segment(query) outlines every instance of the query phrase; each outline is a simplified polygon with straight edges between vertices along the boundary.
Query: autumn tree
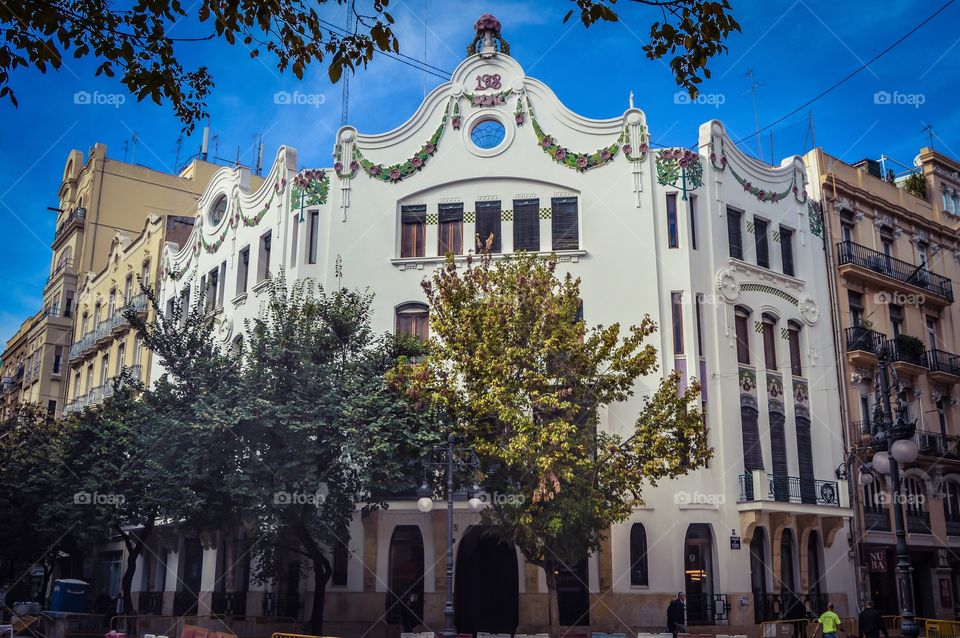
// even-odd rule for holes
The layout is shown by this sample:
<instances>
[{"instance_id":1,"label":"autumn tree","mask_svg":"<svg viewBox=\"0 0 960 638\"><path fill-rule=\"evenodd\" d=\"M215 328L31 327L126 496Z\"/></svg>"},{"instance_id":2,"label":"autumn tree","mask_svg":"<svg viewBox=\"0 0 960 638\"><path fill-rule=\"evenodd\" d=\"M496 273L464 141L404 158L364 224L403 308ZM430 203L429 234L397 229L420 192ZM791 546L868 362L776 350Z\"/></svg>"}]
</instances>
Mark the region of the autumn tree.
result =
<instances>
[{"instance_id":1,"label":"autumn tree","mask_svg":"<svg viewBox=\"0 0 960 638\"><path fill-rule=\"evenodd\" d=\"M394 20L388 10L389 0L295 0L218 2L209 0L188 4L175 0L119 4L98 0L25 0L0 3L0 95L17 105L13 76L18 69L59 70L66 60L88 58L97 63L95 74L116 77L136 99L169 104L188 132L207 115L207 102L215 82L207 65L185 66L183 60L199 42L214 41L242 47L241 52L250 59L266 53L281 72L289 70L300 80L311 63L326 63L331 81L368 63L377 53L398 53L401 46L392 27ZM678 84L695 95L697 84L710 75L707 64L715 56L726 51L725 39L740 28L734 19L728 0L632 0L660 17L649 25L649 40L642 48L648 59L667 58ZM621 19L613 7L617 0L568 0L576 6L565 16L564 22L576 12L585 26ZM337 6L349 5L351 28L344 32Z\"/></svg>"},{"instance_id":2,"label":"autumn tree","mask_svg":"<svg viewBox=\"0 0 960 638\"><path fill-rule=\"evenodd\" d=\"M661 374L656 391L643 399L631 432L625 437L601 427L600 408L631 399L639 379L658 373L658 352L645 342L657 328L648 316L623 331L618 324L588 328L578 317L580 280L556 275L556 258L543 259L524 253L494 262L487 252L476 262L469 257L464 271L451 258L423 285L429 300L431 334L435 337L427 357L419 363L397 366L392 379L415 400L447 410L455 419L454 429L477 454L487 471L484 481L487 490L498 495L482 512L482 519L500 539L516 544L528 561L546 570L552 635L559 635L556 574L560 568L572 565L597 549L611 525L625 520L642 500L643 488L703 466L712 455L699 402L699 385L694 381L681 391L679 372Z\"/></svg>"}]
</instances>

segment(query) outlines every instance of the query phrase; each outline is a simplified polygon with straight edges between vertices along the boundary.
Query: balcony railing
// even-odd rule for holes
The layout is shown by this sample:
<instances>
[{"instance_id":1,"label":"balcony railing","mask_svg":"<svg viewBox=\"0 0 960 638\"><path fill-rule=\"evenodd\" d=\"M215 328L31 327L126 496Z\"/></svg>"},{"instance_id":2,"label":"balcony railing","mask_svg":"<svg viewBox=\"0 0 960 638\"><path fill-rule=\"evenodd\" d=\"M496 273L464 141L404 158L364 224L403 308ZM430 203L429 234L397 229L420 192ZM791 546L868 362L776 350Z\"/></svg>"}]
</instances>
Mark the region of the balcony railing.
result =
<instances>
[{"instance_id":1,"label":"balcony railing","mask_svg":"<svg viewBox=\"0 0 960 638\"><path fill-rule=\"evenodd\" d=\"M866 530L887 531L891 530L889 511L885 509L864 510L864 521Z\"/></svg>"},{"instance_id":2,"label":"balcony railing","mask_svg":"<svg viewBox=\"0 0 960 638\"><path fill-rule=\"evenodd\" d=\"M909 345L906 335L901 335L896 338L886 341L886 350L889 361L896 363L899 362L921 367L927 368L927 359L925 349L922 344L915 346ZM910 341L914 340L911 336Z\"/></svg>"},{"instance_id":3,"label":"balcony railing","mask_svg":"<svg viewBox=\"0 0 960 638\"><path fill-rule=\"evenodd\" d=\"M928 512L924 511L920 512L914 511L906 511L906 515L907 531L911 533L931 534L930 523L930 517Z\"/></svg>"},{"instance_id":4,"label":"balcony railing","mask_svg":"<svg viewBox=\"0 0 960 638\"><path fill-rule=\"evenodd\" d=\"M753 477L750 473L739 476L740 490L739 502L749 502L765 500L827 506L840 507L840 491L838 482L786 476L768 475L768 487L766 496L755 494Z\"/></svg>"},{"instance_id":5,"label":"balcony railing","mask_svg":"<svg viewBox=\"0 0 960 638\"><path fill-rule=\"evenodd\" d=\"M938 349L926 350L927 366L931 372L941 372L955 376L960 378L960 357L951 353Z\"/></svg>"},{"instance_id":6,"label":"balcony railing","mask_svg":"<svg viewBox=\"0 0 960 638\"><path fill-rule=\"evenodd\" d=\"M141 591L139 595L137 610L140 614L159 615L162 613L163 598L163 592Z\"/></svg>"},{"instance_id":7,"label":"balcony railing","mask_svg":"<svg viewBox=\"0 0 960 638\"><path fill-rule=\"evenodd\" d=\"M953 517L948 515L945 522L946 526L947 535L952 536L960 536L960 517Z\"/></svg>"},{"instance_id":8,"label":"balcony railing","mask_svg":"<svg viewBox=\"0 0 960 638\"><path fill-rule=\"evenodd\" d=\"M278 617L299 618L300 604L300 596L298 592L288 593L272 593L268 592L263 595L263 615L270 617Z\"/></svg>"},{"instance_id":9,"label":"balcony railing","mask_svg":"<svg viewBox=\"0 0 960 638\"><path fill-rule=\"evenodd\" d=\"M920 454L928 456L932 456L954 458L960 458L960 436L945 434L917 429L914 435L914 440L917 444Z\"/></svg>"},{"instance_id":10,"label":"balcony railing","mask_svg":"<svg viewBox=\"0 0 960 638\"><path fill-rule=\"evenodd\" d=\"M215 615L234 616L244 616L246 613L246 592L220 592L216 591L212 593L211 604L211 610Z\"/></svg>"},{"instance_id":11,"label":"balcony railing","mask_svg":"<svg viewBox=\"0 0 960 638\"><path fill-rule=\"evenodd\" d=\"M68 216L57 228L55 236L55 241L63 236L69 229L75 225L81 225L84 223L86 215L86 208L82 207L76 207Z\"/></svg>"},{"instance_id":12,"label":"balcony railing","mask_svg":"<svg viewBox=\"0 0 960 638\"><path fill-rule=\"evenodd\" d=\"M885 335L865 327L857 326L845 328L845 333L846 352L860 351L867 352L879 356L882 352L886 339Z\"/></svg>"},{"instance_id":13,"label":"balcony railing","mask_svg":"<svg viewBox=\"0 0 960 638\"><path fill-rule=\"evenodd\" d=\"M839 265L851 264L880 274L902 283L912 285L949 300L953 302L952 283L950 279L919 266L894 258L883 253L849 241L837 243Z\"/></svg>"}]
</instances>

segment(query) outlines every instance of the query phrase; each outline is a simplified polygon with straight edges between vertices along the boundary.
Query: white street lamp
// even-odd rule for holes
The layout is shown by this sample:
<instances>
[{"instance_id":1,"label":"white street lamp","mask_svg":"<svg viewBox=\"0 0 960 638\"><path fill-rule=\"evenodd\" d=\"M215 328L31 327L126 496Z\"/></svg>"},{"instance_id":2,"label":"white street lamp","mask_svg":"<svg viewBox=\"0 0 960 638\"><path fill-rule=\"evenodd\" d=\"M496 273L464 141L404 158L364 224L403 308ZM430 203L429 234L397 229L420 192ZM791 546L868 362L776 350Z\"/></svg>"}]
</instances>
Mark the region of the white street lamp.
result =
<instances>
[{"instance_id":1,"label":"white street lamp","mask_svg":"<svg viewBox=\"0 0 960 638\"><path fill-rule=\"evenodd\" d=\"M882 451L876 453L873 457L872 462L872 466L875 471L881 474L886 475L890 473L890 458L887 452Z\"/></svg>"},{"instance_id":2,"label":"white street lamp","mask_svg":"<svg viewBox=\"0 0 960 638\"><path fill-rule=\"evenodd\" d=\"M909 464L916 460L919 451L917 443L911 439L899 439L894 442L891 447L891 454L898 463L903 464Z\"/></svg>"}]
</instances>

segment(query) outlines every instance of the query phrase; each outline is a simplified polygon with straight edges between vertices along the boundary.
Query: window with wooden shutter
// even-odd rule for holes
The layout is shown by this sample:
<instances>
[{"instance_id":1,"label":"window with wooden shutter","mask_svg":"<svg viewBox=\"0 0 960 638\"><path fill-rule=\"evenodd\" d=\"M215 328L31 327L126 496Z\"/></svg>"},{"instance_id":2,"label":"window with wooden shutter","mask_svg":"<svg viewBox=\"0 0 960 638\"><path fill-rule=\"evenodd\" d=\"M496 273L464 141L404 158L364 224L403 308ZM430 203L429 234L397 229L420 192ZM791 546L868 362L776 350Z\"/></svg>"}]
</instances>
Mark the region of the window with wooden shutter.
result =
<instances>
[{"instance_id":1,"label":"window with wooden shutter","mask_svg":"<svg viewBox=\"0 0 960 638\"><path fill-rule=\"evenodd\" d=\"M749 315L747 311L737 308L735 311L735 328L738 363L749 365L750 361L749 336Z\"/></svg>"},{"instance_id":2,"label":"window with wooden shutter","mask_svg":"<svg viewBox=\"0 0 960 638\"><path fill-rule=\"evenodd\" d=\"M535 199L513 200L514 219L513 226L514 251L522 250L536 252L540 251L540 233L539 200Z\"/></svg>"},{"instance_id":3,"label":"window with wooden shutter","mask_svg":"<svg viewBox=\"0 0 960 638\"><path fill-rule=\"evenodd\" d=\"M771 461L774 486L774 498L778 501L790 501L790 487L789 483L785 425L785 415L779 411L771 410L768 414L770 426Z\"/></svg>"},{"instance_id":4,"label":"window with wooden shutter","mask_svg":"<svg viewBox=\"0 0 960 638\"><path fill-rule=\"evenodd\" d=\"M677 213L677 193L668 193L666 196L666 212L668 239L668 248L678 248L679 244L679 231Z\"/></svg>"},{"instance_id":5,"label":"window with wooden shutter","mask_svg":"<svg viewBox=\"0 0 960 638\"><path fill-rule=\"evenodd\" d=\"M579 248L578 205L578 198L552 198L552 250L575 250Z\"/></svg>"},{"instance_id":6,"label":"window with wooden shutter","mask_svg":"<svg viewBox=\"0 0 960 638\"><path fill-rule=\"evenodd\" d=\"M811 432L811 422L807 417L796 416L796 425L797 448L801 498L802 502L808 504L817 504L817 498L812 449Z\"/></svg>"},{"instance_id":7,"label":"window with wooden shutter","mask_svg":"<svg viewBox=\"0 0 960 638\"><path fill-rule=\"evenodd\" d=\"M682 312L682 292L675 291L671 293L671 309L673 336L674 354L680 355L684 353L684 342Z\"/></svg>"},{"instance_id":8,"label":"window with wooden shutter","mask_svg":"<svg viewBox=\"0 0 960 638\"><path fill-rule=\"evenodd\" d=\"M449 254L459 255L463 253L463 203L447 203L440 205L438 211L439 233L438 254L442 256Z\"/></svg>"},{"instance_id":9,"label":"window with wooden shutter","mask_svg":"<svg viewBox=\"0 0 960 638\"><path fill-rule=\"evenodd\" d=\"M428 308L425 304L412 303L403 305L397 308L395 318L396 333L401 333L411 335L423 340L427 339L429 335L429 322Z\"/></svg>"},{"instance_id":10,"label":"window with wooden shutter","mask_svg":"<svg viewBox=\"0 0 960 638\"><path fill-rule=\"evenodd\" d=\"M425 244L426 205L408 205L401 207L401 258L418 257L423 257Z\"/></svg>"},{"instance_id":11,"label":"window with wooden shutter","mask_svg":"<svg viewBox=\"0 0 960 638\"><path fill-rule=\"evenodd\" d=\"M792 375L800 377L802 374L802 366L800 344L800 326L794 322L788 323L788 337L791 371Z\"/></svg>"},{"instance_id":12,"label":"window with wooden shutter","mask_svg":"<svg viewBox=\"0 0 960 638\"><path fill-rule=\"evenodd\" d=\"M486 250L486 243L492 235L492 242L489 250L492 254L501 252L501 202L497 201L483 201L475 203L476 215L476 232L477 240L484 250Z\"/></svg>"},{"instance_id":13,"label":"window with wooden shutter","mask_svg":"<svg viewBox=\"0 0 960 638\"><path fill-rule=\"evenodd\" d=\"M793 250L793 231L787 227L780 226L780 238L783 273L794 277L795 273Z\"/></svg>"},{"instance_id":14,"label":"window with wooden shutter","mask_svg":"<svg viewBox=\"0 0 960 638\"><path fill-rule=\"evenodd\" d=\"M741 226L742 222L742 212L731 208L727 208L727 217L728 239L730 257L743 260L742 230Z\"/></svg>"},{"instance_id":15,"label":"window with wooden shutter","mask_svg":"<svg viewBox=\"0 0 960 638\"><path fill-rule=\"evenodd\" d=\"M744 469L748 473L754 470L764 470L763 458L759 432L758 415L758 411L754 408L747 406L741 406L741 423L744 463Z\"/></svg>"},{"instance_id":16,"label":"window with wooden shutter","mask_svg":"<svg viewBox=\"0 0 960 638\"><path fill-rule=\"evenodd\" d=\"M776 325L774 317L764 314L762 322L762 330L764 353L765 367L769 370L777 370L776 343L775 335Z\"/></svg>"},{"instance_id":17,"label":"window with wooden shutter","mask_svg":"<svg viewBox=\"0 0 960 638\"><path fill-rule=\"evenodd\" d=\"M754 217L754 230L757 265L768 269L770 264L769 255L768 232L768 221Z\"/></svg>"}]
</instances>

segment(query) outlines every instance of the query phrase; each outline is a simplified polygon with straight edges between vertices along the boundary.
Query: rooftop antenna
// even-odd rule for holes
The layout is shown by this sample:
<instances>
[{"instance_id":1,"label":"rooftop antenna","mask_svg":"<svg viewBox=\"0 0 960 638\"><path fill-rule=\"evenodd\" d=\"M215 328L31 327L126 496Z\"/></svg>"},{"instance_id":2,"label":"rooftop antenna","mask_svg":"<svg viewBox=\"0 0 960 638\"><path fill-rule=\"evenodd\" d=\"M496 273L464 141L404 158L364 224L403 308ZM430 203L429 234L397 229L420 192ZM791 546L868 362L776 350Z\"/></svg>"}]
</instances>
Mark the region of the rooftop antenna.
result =
<instances>
[{"instance_id":1,"label":"rooftop antenna","mask_svg":"<svg viewBox=\"0 0 960 638\"><path fill-rule=\"evenodd\" d=\"M125 139L122 146L123 150L123 162L127 164L127 157L129 146L129 141Z\"/></svg>"},{"instance_id":2,"label":"rooftop antenna","mask_svg":"<svg viewBox=\"0 0 960 638\"><path fill-rule=\"evenodd\" d=\"M179 170L179 159L181 152L182 148L183 138L182 134L177 137L176 142L176 153L174 165L174 170Z\"/></svg>"},{"instance_id":3,"label":"rooftop antenna","mask_svg":"<svg viewBox=\"0 0 960 638\"><path fill-rule=\"evenodd\" d=\"M347 125L349 110L350 72L344 72L342 78L342 99L341 122L341 127ZM347 8L344 31L350 34L354 33L351 24L351 18L354 13L355 0L351 0Z\"/></svg>"},{"instance_id":4,"label":"rooftop antenna","mask_svg":"<svg viewBox=\"0 0 960 638\"><path fill-rule=\"evenodd\" d=\"M260 175L262 170L263 162L264 145L263 144L263 134L261 133L259 137L257 148L257 155L255 164L256 166L256 174Z\"/></svg>"},{"instance_id":5,"label":"rooftop antenna","mask_svg":"<svg viewBox=\"0 0 960 638\"><path fill-rule=\"evenodd\" d=\"M427 61L427 45L428 29L427 25L428 13L428 0L424 0L424 17L423 21L424 25L424 51L423 56L424 64L426 67ZM425 67L423 74L423 97L426 98L427 88L427 72Z\"/></svg>"},{"instance_id":6,"label":"rooftop antenna","mask_svg":"<svg viewBox=\"0 0 960 638\"><path fill-rule=\"evenodd\" d=\"M926 124L920 132L927 132L929 137L929 144L931 149L933 148L934 130L932 124Z\"/></svg>"},{"instance_id":7,"label":"rooftop antenna","mask_svg":"<svg viewBox=\"0 0 960 638\"><path fill-rule=\"evenodd\" d=\"M213 143L214 148L213 155L214 159L219 158L219 134L214 134L211 139Z\"/></svg>"},{"instance_id":8,"label":"rooftop antenna","mask_svg":"<svg viewBox=\"0 0 960 638\"><path fill-rule=\"evenodd\" d=\"M138 134L135 132L133 132L132 137L131 159L131 163L135 163L135 156L136 146L138 142L139 138Z\"/></svg>"},{"instance_id":9,"label":"rooftop antenna","mask_svg":"<svg viewBox=\"0 0 960 638\"><path fill-rule=\"evenodd\" d=\"M631 90L629 94L629 108L633 109L634 107L634 92Z\"/></svg>"},{"instance_id":10,"label":"rooftop antenna","mask_svg":"<svg viewBox=\"0 0 960 638\"><path fill-rule=\"evenodd\" d=\"M203 161L207 161L209 142L210 133L210 129L209 124L204 127L203 132L202 142L200 154Z\"/></svg>"},{"instance_id":11,"label":"rooftop antenna","mask_svg":"<svg viewBox=\"0 0 960 638\"><path fill-rule=\"evenodd\" d=\"M762 162L763 160L762 141L759 134L759 120L756 94L757 88L762 87L765 83L756 81L754 70L749 68L744 76L750 78L751 83L748 91L744 91L741 95L745 95L749 91L752 95L755 124L755 136L757 139L759 158Z\"/></svg>"}]
</instances>

